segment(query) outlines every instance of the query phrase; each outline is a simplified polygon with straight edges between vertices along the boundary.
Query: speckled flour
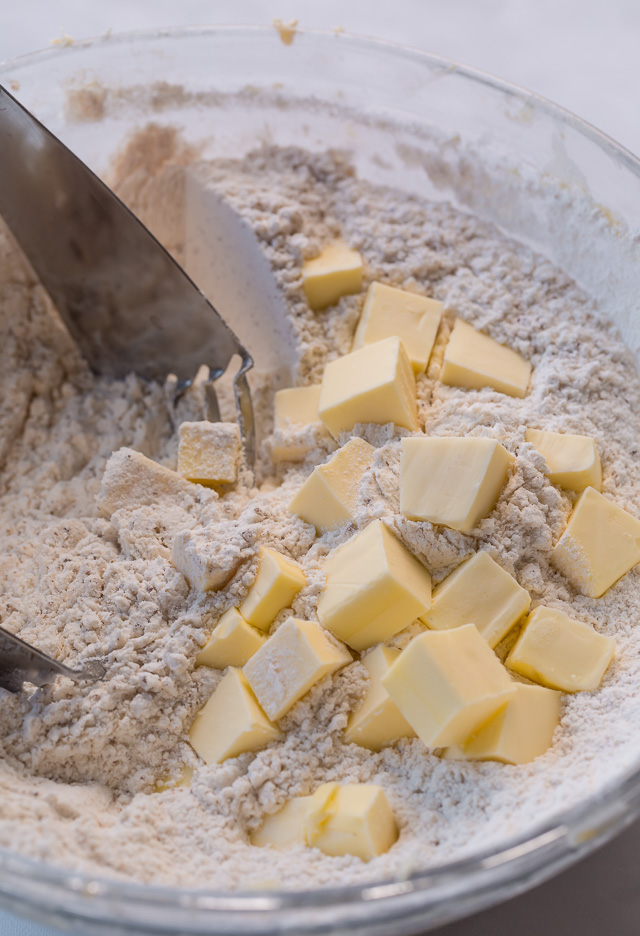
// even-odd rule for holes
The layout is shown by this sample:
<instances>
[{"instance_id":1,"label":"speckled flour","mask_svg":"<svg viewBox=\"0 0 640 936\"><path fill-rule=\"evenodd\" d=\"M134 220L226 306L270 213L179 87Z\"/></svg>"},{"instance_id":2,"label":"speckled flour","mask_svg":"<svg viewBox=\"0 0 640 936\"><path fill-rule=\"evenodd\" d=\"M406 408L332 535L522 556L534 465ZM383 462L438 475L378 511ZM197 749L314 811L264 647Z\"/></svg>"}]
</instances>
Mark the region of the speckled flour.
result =
<instances>
[{"instance_id":1,"label":"speckled flour","mask_svg":"<svg viewBox=\"0 0 640 936\"><path fill-rule=\"evenodd\" d=\"M348 297L326 312L310 313L301 290L301 262L339 234L366 258L366 282L377 279L445 300L448 312L427 374L417 380L421 419L428 434L486 436L498 439L515 455L515 464L494 512L467 535L402 518L398 504L399 439L407 432L389 427L356 427L376 448L374 468L363 478L357 520L321 537L287 512L287 503L313 467L336 447L327 434L317 431L308 463L270 470L270 414L262 409L263 449L258 488L241 487L223 497L182 481L135 502L97 500L107 459L125 446L174 468L177 437L166 390L132 379L116 382L92 378L4 233L0 242L0 491L1 537L0 614L2 625L72 665L93 657L105 658L108 677L96 686L75 686L61 678L51 687L14 696L0 692L0 846L75 869L148 882L227 889L270 885L298 888L371 880L449 861L529 829L632 767L640 750L640 575L635 569L598 601L579 595L549 563L550 552L571 513L571 497L549 484L542 459L524 439L526 426L594 435L604 462L604 493L640 517L640 382L630 355L612 328L597 319L586 296L550 263L469 215L358 181L345 156L266 148L239 162L227 161L192 169L171 132L150 130L118 166L120 190L176 251L180 251L179 204L184 172L196 172L225 196L253 227L285 297L299 342L299 382L317 382L327 361L348 351L364 295ZM342 730L368 683L358 661L320 683L282 720L283 740L218 766L203 766L185 741L192 720L221 676L193 662L221 614L242 599L255 574L258 544L272 545L301 564L310 582L292 605L296 616L314 619L326 555L375 517L382 517L439 581L468 554L483 547L529 590L534 602L558 607L618 639L618 654L599 691L564 697L562 722L550 751L523 767L442 761L415 740L404 740L378 754L342 742ZM309 793L325 780L374 781L384 786L402 831L397 845L370 863L326 856L314 849L266 852L248 845L248 834L292 795ZM437 378L453 311L533 361L531 390L522 401L496 393L444 387ZM215 594L194 592L168 559L176 533L195 551L223 542L237 568L227 588ZM153 793L157 778L178 776L183 763L196 768L191 787ZM181 405L180 418L201 418L203 404L197 387ZM161 194L178 220L171 234L157 212Z\"/></svg>"}]
</instances>

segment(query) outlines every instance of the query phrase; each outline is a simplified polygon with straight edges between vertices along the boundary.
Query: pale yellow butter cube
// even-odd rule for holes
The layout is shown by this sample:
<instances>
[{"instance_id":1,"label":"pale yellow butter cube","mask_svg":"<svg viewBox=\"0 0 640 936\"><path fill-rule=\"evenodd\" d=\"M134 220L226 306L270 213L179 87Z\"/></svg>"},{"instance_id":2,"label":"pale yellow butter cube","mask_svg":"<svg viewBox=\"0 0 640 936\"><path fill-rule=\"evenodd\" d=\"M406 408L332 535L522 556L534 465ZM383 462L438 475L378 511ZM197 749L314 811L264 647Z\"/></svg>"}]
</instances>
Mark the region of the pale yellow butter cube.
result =
<instances>
[{"instance_id":1,"label":"pale yellow butter cube","mask_svg":"<svg viewBox=\"0 0 640 936\"><path fill-rule=\"evenodd\" d=\"M356 423L394 424L415 431L419 429L417 413L415 378L407 353L400 339L396 337L390 337L353 352L328 363L325 369L322 382L319 406L319 417L335 438L342 432L351 430Z\"/></svg>"},{"instance_id":2,"label":"pale yellow butter cube","mask_svg":"<svg viewBox=\"0 0 640 936\"><path fill-rule=\"evenodd\" d=\"M260 648L264 643L266 639L265 635L246 621L239 612L237 608L231 608L222 615L210 639L197 656L195 662L196 666L206 666L223 669L229 666L242 667Z\"/></svg>"},{"instance_id":3,"label":"pale yellow butter cube","mask_svg":"<svg viewBox=\"0 0 640 936\"><path fill-rule=\"evenodd\" d=\"M461 319L456 319L450 338L445 351L441 375L442 382L448 385L477 389L489 387L503 393L517 397L525 397L533 366L516 352L492 339Z\"/></svg>"},{"instance_id":4,"label":"pale yellow butter cube","mask_svg":"<svg viewBox=\"0 0 640 936\"><path fill-rule=\"evenodd\" d=\"M218 763L246 752L255 751L278 739L280 735L278 728L272 724L259 705L247 680L240 669L230 668L221 680L209 700L196 716L189 733L191 745L207 764Z\"/></svg>"},{"instance_id":5,"label":"pale yellow butter cube","mask_svg":"<svg viewBox=\"0 0 640 936\"><path fill-rule=\"evenodd\" d=\"M183 422L179 428L178 474L190 481L210 487L225 484L236 483L241 449L241 438L239 426L234 423L217 423L205 421Z\"/></svg>"},{"instance_id":6,"label":"pale yellow butter cube","mask_svg":"<svg viewBox=\"0 0 640 936\"><path fill-rule=\"evenodd\" d=\"M572 514L567 528L552 552L552 560L556 566L581 593L597 599L640 561L640 521L626 511L592 488L587 488L581 495Z\"/></svg>"},{"instance_id":7,"label":"pale yellow butter cube","mask_svg":"<svg viewBox=\"0 0 640 936\"><path fill-rule=\"evenodd\" d=\"M616 644L614 639L600 634L587 624L573 619L559 610L540 606L530 614L516 643L507 657L506 666L523 676L550 688L570 692L594 689L598 687L606 670L614 657Z\"/></svg>"},{"instance_id":8,"label":"pale yellow butter cube","mask_svg":"<svg viewBox=\"0 0 640 936\"><path fill-rule=\"evenodd\" d=\"M353 351L391 336L397 336L402 340L415 373L424 372L428 363L434 345L442 314L442 303L433 299L374 281L369 287L360 320L354 337Z\"/></svg>"},{"instance_id":9,"label":"pale yellow butter cube","mask_svg":"<svg viewBox=\"0 0 640 936\"><path fill-rule=\"evenodd\" d=\"M328 583L318 602L318 616L322 624L355 650L361 651L388 639L406 627L431 607L431 581L429 572L379 520L371 523L332 554L324 564Z\"/></svg>"},{"instance_id":10,"label":"pale yellow butter cube","mask_svg":"<svg viewBox=\"0 0 640 936\"><path fill-rule=\"evenodd\" d=\"M502 445L493 439L470 437L413 437L402 439L400 482L400 511L411 520L425 520L464 532L470 532L478 522L493 510L514 458Z\"/></svg>"},{"instance_id":11,"label":"pale yellow butter cube","mask_svg":"<svg viewBox=\"0 0 640 936\"><path fill-rule=\"evenodd\" d=\"M335 645L317 623L291 618L278 628L274 635L254 654L244 667L244 673L259 702L270 719L274 721L283 717L319 680L352 662L352 656L346 648Z\"/></svg>"},{"instance_id":12,"label":"pale yellow butter cube","mask_svg":"<svg viewBox=\"0 0 640 936\"><path fill-rule=\"evenodd\" d=\"M551 745L555 729L559 724L561 697L559 692L547 688L516 683L516 692L513 698L460 748L448 748L444 753L444 758L472 760L492 760L514 765L528 763L544 753Z\"/></svg>"},{"instance_id":13,"label":"pale yellow butter cube","mask_svg":"<svg viewBox=\"0 0 640 936\"><path fill-rule=\"evenodd\" d=\"M295 596L306 584L306 579L301 569L291 560L286 558L276 551L267 547L261 547L258 574L239 610L240 614L251 624L263 630L267 630L281 610L289 606Z\"/></svg>"},{"instance_id":14,"label":"pale yellow butter cube","mask_svg":"<svg viewBox=\"0 0 640 936\"><path fill-rule=\"evenodd\" d=\"M322 309L337 302L342 296L357 293L362 289L363 264L360 253L352 249L340 239L325 246L317 257L304 262L302 270L303 288L310 307L315 310Z\"/></svg>"},{"instance_id":15,"label":"pale yellow butter cube","mask_svg":"<svg viewBox=\"0 0 640 936\"><path fill-rule=\"evenodd\" d=\"M329 530L344 522L354 518L358 502L359 486L363 476L371 467L375 450L369 443L359 438L352 438L331 457L328 462L315 468L310 476L290 503L289 509L307 522L313 524L319 532Z\"/></svg>"},{"instance_id":16,"label":"pale yellow butter cube","mask_svg":"<svg viewBox=\"0 0 640 936\"><path fill-rule=\"evenodd\" d=\"M305 459L310 449L310 442L303 437L305 429L314 423L320 423L318 410L321 384L304 387L284 389L276 392L274 412L274 437L272 455L274 461L301 461Z\"/></svg>"},{"instance_id":17,"label":"pale yellow butter cube","mask_svg":"<svg viewBox=\"0 0 640 936\"><path fill-rule=\"evenodd\" d=\"M370 678L370 686L358 710L350 717L344 736L345 743L354 743L375 751L380 750L383 746L403 737L414 737L415 733L387 692L381 681L400 654L399 650L379 645L361 658L361 663L368 671Z\"/></svg>"},{"instance_id":18,"label":"pale yellow butter cube","mask_svg":"<svg viewBox=\"0 0 640 936\"><path fill-rule=\"evenodd\" d=\"M367 861L389 850L398 838L398 831L394 816L383 789L375 784L327 784L331 795L324 802L322 821L307 824L307 841L310 846L317 847L326 854L333 856L353 855Z\"/></svg>"},{"instance_id":19,"label":"pale yellow butter cube","mask_svg":"<svg viewBox=\"0 0 640 936\"><path fill-rule=\"evenodd\" d=\"M260 847L270 846L279 849L284 849L299 845L307 845L306 838L305 822L312 796L302 796L289 799L279 811L266 817L261 827L252 833L250 840L252 845Z\"/></svg>"},{"instance_id":20,"label":"pale yellow butter cube","mask_svg":"<svg viewBox=\"0 0 640 936\"><path fill-rule=\"evenodd\" d=\"M494 648L529 609L531 600L527 591L507 572L485 552L481 551L464 562L437 586L433 593L431 609L420 618L429 627L436 630L445 630L473 623L490 647Z\"/></svg>"},{"instance_id":21,"label":"pale yellow butter cube","mask_svg":"<svg viewBox=\"0 0 640 936\"><path fill-rule=\"evenodd\" d=\"M551 483L563 488L579 492L590 486L600 492L602 485L602 472L600 459L593 437L529 429L525 433L525 441L532 443L545 460L549 469L549 478Z\"/></svg>"},{"instance_id":22,"label":"pale yellow butter cube","mask_svg":"<svg viewBox=\"0 0 640 936\"><path fill-rule=\"evenodd\" d=\"M449 631L427 631L414 639L391 666L382 683L404 716L426 746L431 748L462 744L515 695L514 684L505 669L472 623Z\"/></svg>"}]
</instances>

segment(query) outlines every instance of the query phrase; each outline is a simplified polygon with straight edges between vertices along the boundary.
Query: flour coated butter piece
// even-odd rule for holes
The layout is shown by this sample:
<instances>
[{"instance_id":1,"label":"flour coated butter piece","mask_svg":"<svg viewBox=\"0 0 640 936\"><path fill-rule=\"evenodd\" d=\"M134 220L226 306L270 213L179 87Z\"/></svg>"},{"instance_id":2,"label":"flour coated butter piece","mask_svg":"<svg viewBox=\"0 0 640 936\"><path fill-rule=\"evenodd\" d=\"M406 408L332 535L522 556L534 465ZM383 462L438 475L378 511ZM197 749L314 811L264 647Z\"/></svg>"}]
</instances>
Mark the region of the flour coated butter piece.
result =
<instances>
[{"instance_id":1,"label":"flour coated butter piece","mask_svg":"<svg viewBox=\"0 0 640 936\"><path fill-rule=\"evenodd\" d=\"M515 695L514 684L503 666L472 623L452 630L425 632L412 640L382 679L382 683L406 719L426 746L432 748L462 744Z\"/></svg>"},{"instance_id":2,"label":"flour coated butter piece","mask_svg":"<svg viewBox=\"0 0 640 936\"><path fill-rule=\"evenodd\" d=\"M439 584L433 592L431 609L420 618L429 627L436 630L445 630L473 623L490 647L494 648L529 609L531 601L528 592L485 551L480 551L465 561Z\"/></svg>"},{"instance_id":3,"label":"flour coated butter piece","mask_svg":"<svg viewBox=\"0 0 640 936\"><path fill-rule=\"evenodd\" d=\"M183 764L180 768L177 773L169 774L165 775L157 780L155 784L155 792L159 793L182 788L189 788L193 779L194 769L189 765Z\"/></svg>"},{"instance_id":4,"label":"flour coated butter piece","mask_svg":"<svg viewBox=\"0 0 640 936\"><path fill-rule=\"evenodd\" d=\"M224 669L229 666L243 667L264 643L267 637L262 632L248 623L242 616L237 608L231 608L222 615L209 640L197 656L195 662L196 666L207 666L219 669Z\"/></svg>"},{"instance_id":5,"label":"flour coated butter piece","mask_svg":"<svg viewBox=\"0 0 640 936\"><path fill-rule=\"evenodd\" d=\"M344 736L345 743L355 743L376 752L386 745L404 737L414 737L415 733L385 689L382 680L392 664L400 655L400 650L380 644L361 658L361 662L368 672L370 680L369 687L360 706L350 717Z\"/></svg>"},{"instance_id":6,"label":"flour coated butter piece","mask_svg":"<svg viewBox=\"0 0 640 936\"><path fill-rule=\"evenodd\" d=\"M119 509L133 510L141 506L155 506L192 500L195 490L189 482L174 471L163 466L134 450L124 447L112 454L106 464L97 501L99 511L109 516ZM216 499L216 493L201 492L208 497Z\"/></svg>"},{"instance_id":7,"label":"flour coated butter piece","mask_svg":"<svg viewBox=\"0 0 640 936\"><path fill-rule=\"evenodd\" d=\"M280 737L280 731L268 718L260 706L242 670L232 667L225 673L209 700L196 716L189 733L190 744L207 764L220 763L225 760L247 752L258 750Z\"/></svg>"},{"instance_id":8,"label":"flour coated butter piece","mask_svg":"<svg viewBox=\"0 0 640 936\"><path fill-rule=\"evenodd\" d=\"M614 656L616 644L614 639L600 634L587 624L573 619L560 610L540 606L529 615L517 641L506 659L506 666L524 677L553 689L571 692L596 689Z\"/></svg>"},{"instance_id":9,"label":"flour coated butter piece","mask_svg":"<svg viewBox=\"0 0 640 936\"><path fill-rule=\"evenodd\" d=\"M321 386L318 384L305 387L283 389L276 392L274 408L274 438L272 453L273 461L303 461L311 448L308 441L300 437L307 427L320 421L318 410Z\"/></svg>"},{"instance_id":10,"label":"flour coated butter piece","mask_svg":"<svg viewBox=\"0 0 640 936\"><path fill-rule=\"evenodd\" d=\"M602 471L600 459L594 439L588 436L529 429L525 432L525 440L531 443L544 458L549 470L549 478L552 483L562 488L580 492L589 486L601 492L602 482Z\"/></svg>"},{"instance_id":11,"label":"flour coated butter piece","mask_svg":"<svg viewBox=\"0 0 640 936\"><path fill-rule=\"evenodd\" d=\"M359 486L363 476L371 467L376 449L361 438L352 438L333 455L325 464L317 466L290 503L289 509L307 522L313 524L318 532L326 531L354 518L358 503Z\"/></svg>"},{"instance_id":12,"label":"flour coated butter piece","mask_svg":"<svg viewBox=\"0 0 640 936\"><path fill-rule=\"evenodd\" d=\"M401 439L400 510L408 519L425 520L464 532L470 532L478 522L493 510L514 458L500 443L492 439L479 437L412 437Z\"/></svg>"},{"instance_id":13,"label":"flour coated butter piece","mask_svg":"<svg viewBox=\"0 0 640 936\"><path fill-rule=\"evenodd\" d=\"M326 586L318 602L318 616L321 623L339 638L356 650L361 651L392 637L429 609L431 601L431 579L429 573L416 558L386 527L381 521L375 520L329 556L324 566L327 578Z\"/></svg>"},{"instance_id":14,"label":"flour coated butter piece","mask_svg":"<svg viewBox=\"0 0 640 936\"><path fill-rule=\"evenodd\" d=\"M432 352L441 319L443 304L437 300L374 281L369 287L362 312L353 341L353 351L391 336L397 336L402 340L415 373L424 372Z\"/></svg>"},{"instance_id":15,"label":"flour coated butter piece","mask_svg":"<svg viewBox=\"0 0 640 936\"><path fill-rule=\"evenodd\" d=\"M269 547L260 547L260 558L257 576L239 610L240 614L251 624L263 630L267 630L279 612L290 605L294 597L307 583L303 572L296 563Z\"/></svg>"},{"instance_id":16,"label":"flour coated butter piece","mask_svg":"<svg viewBox=\"0 0 640 936\"><path fill-rule=\"evenodd\" d=\"M407 353L401 340L396 337L389 337L329 362L325 368L322 381L319 406L319 417L334 437L352 429L356 423L394 424L415 431L419 429L416 398L415 377Z\"/></svg>"},{"instance_id":17,"label":"flour coated butter piece","mask_svg":"<svg viewBox=\"0 0 640 936\"><path fill-rule=\"evenodd\" d=\"M304 262L302 270L303 288L310 307L316 310L335 304L342 296L357 293L362 289L363 264L361 255L340 239L325 246L318 256Z\"/></svg>"},{"instance_id":18,"label":"flour coated butter piece","mask_svg":"<svg viewBox=\"0 0 640 936\"><path fill-rule=\"evenodd\" d=\"M447 385L478 389L489 387L506 394L517 397L524 397L527 391L532 369L532 365L516 352L478 331L468 323L458 318L455 322L449 341L445 350L441 374L441 381Z\"/></svg>"},{"instance_id":19,"label":"flour coated butter piece","mask_svg":"<svg viewBox=\"0 0 640 936\"><path fill-rule=\"evenodd\" d=\"M324 807L324 820L316 825L308 839L308 844L331 856L353 855L366 862L389 850L398 838L398 831L395 819L384 790L376 784L353 783L341 785L333 784L334 790Z\"/></svg>"},{"instance_id":20,"label":"flour coated butter piece","mask_svg":"<svg viewBox=\"0 0 640 936\"><path fill-rule=\"evenodd\" d=\"M228 583L237 570L243 557L227 543L219 539L214 539L185 529L176 534L173 539L171 555L171 561L177 570L185 576L192 588L203 592L218 590Z\"/></svg>"},{"instance_id":21,"label":"flour coated butter piece","mask_svg":"<svg viewBox=\"0 0 640 936\"><path fill-rule=\"evenodd\" d=\"M640 561L640 521L593 488L588 487L581 495L577 502L567 527L552 553L552 562L582 594L595 598L600 597L624 575Z\"/></svg>"},{"instance_id":22,"label":"flour coated butter piece","mask_svg":"<svg viewBox=\"0 0 640 936\"><path fill-rule=\"evenodd\" d=\"M215 487L219 485L235 483L237 479L241 448L241 438L239 426L235 423L212 422L204 421L184 422L179 426L178 473L189 481L209 487Z\"/></svg>"},{"instance_id":23,"label":"flour coated butter piece","mask_svg":"<svg viewBox=\"0 0 640 936\"><path fill-rule=\"evenodd\" d=\"M529 763L547 751L552 742L554 733L559 723L561 703L561 693L544 687L516 683L514 697L501 709L462 746L454 748L447 748L443 754L446 759L491 760L513 765Z\"/></svg>"},{"instance_id":24,"label":"flour coated butter piece","mask_svg":"<svg viewBox=\"0 0 640 936\"><path fill-rule=\"evenodd\" d=\"M252 833L250 840L252 845L260 847L270 846L279 849L291 848L296 845L306 845L305 822L312 796L304 796L294 797L286 802L279 811L266 817L261 827Z\"/></svg>"},{"instance_id":25,"label":"flour coated butter piece","mask_svg":"<svg viewBox=\"0 0 640 936\"><path fill-rule=\"evenodd\" d=\"M266 642L251 658L244 667L244 673L257 699L269 718L274 721L283 717L319 680L352 662L352 657L348 650L331 639L317 623L290 618Z\"/></svg>"}]
</instances>

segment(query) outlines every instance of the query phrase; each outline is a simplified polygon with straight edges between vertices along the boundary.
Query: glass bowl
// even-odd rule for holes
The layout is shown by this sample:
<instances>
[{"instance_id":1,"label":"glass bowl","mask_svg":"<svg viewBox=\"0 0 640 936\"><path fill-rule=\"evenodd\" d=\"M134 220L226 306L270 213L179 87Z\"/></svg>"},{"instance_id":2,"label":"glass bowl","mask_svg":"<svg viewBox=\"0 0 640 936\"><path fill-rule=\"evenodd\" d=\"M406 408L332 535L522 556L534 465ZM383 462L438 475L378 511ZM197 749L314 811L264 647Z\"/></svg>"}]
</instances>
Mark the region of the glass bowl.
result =
<instances>
[{"instance_id":1,"label":"glass bowl","mask_svg":"<svg viewBox=\"0 0 640 936\"><path fill-rule=\"evenodd\" d=\"M600 132L544 99L482 73L412 49L335 32L298 31L290 45L272 28L206 27L107 36L52 49L0 65L0 81L99 173L108 173L110 160L133 129L150 121L180 127L186 140L200 145L204 156L237 156L265 141L317 150L329 147L348 150L360 177L434 199L445 199L494 223L547 256L576 279L615 323L636 357L640 350L640 266L639 260L640 162ZM640 814L640 756L630 750L625 772L561 815L485 853L395 880L306 892L208 892L145 886L89 877L0 850L0 903L11 911L82 934L330 934L408 934L424 931L520 893L558 872L609 839Z\"/></svg>"}]
</instances>

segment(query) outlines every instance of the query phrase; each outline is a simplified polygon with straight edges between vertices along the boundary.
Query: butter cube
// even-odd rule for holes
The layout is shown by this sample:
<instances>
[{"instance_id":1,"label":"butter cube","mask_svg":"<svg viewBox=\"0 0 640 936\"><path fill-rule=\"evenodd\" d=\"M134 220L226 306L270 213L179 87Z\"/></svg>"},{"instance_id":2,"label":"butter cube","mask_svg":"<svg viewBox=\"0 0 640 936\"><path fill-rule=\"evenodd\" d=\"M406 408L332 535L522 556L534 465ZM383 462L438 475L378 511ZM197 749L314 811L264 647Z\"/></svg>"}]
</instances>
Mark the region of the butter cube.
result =
<instances>
[{"instance_id":1,"label":"butter cube","mask_svg":"<svg viewBox=\"0 0 640 936\"><path fill-rule=\"evenodd\" d=\"M304 438L305 430L314 423L320 423L318 411L321 385L317 384L305 387L284 389L276 392L275 396L274 429L274 437L272 456L274 461L303 461L310 450L309 440Z\"/></svg>"},{"instance_id":2,"label":"butter cube","mask_svg":"<svg viewBox=\"0 0 640 936\"><path fill-rule=\"evenodd\" d=\"M400 511L411 520L425 520L464 532L470 532L478 522L492 511L506 479L509 467L515 459L500 443L492 439L476 437L412 437L402 439L400 482Z\"/></svg>"},{"instance_id":3,"label":"butter cube","mask_svg":"<svg viewBox=\"0 0 640 936\"><path fill-rule=\"evenodd\" d=\"M226 536L222 536L218 529L216 537L204 530L182 530L173 537L171 560L176 569L186 577L192 587L200 591L218 590L228 583L244 560L252 556L252 548L242 539L237 529L225 529Z\"/></svg>"},{"instance_id":4,"label":"butter cube","mask_svg":"<svg viewBox=\"0 0 640 936\"><path fill-rule=\"evenodd\" d=\"M218 763L246 752L258 750L281 736L278 728L271 723L259 705L241 669L230 668L222 678L209 700L196 716L189 733L191 745L207 764Z\"/></svg>"},{"instance_id":5,"label":"butter cube","mask_svg":"<svg viewBox=\"0 0 640 936\"><path fill-rule=\"evenodd\" d=\"M529 429L525 433L525 441L532 443L545 460L549 469L549 478L551 483L563 488L579 492L590 486L600 492L602 485L602 472L600 459L593 437Z\"/></svg>"},{"instance_id":6,"label":"butter cube","mask_svg":"<svg viewBox=\"0 0 640 936\"><path fill-rule=\"evenodd\" d=\"M302 571L293 561L286 558L274 550L267 547L261 547L258 574L239 610L240 614L251 624L263 630L267 630L279 612L290 605L294 597L306 584L306 579Z\"/></svg>"},{"instance_id":7,"label":"butter cube","mask_svg":"<svg viewBox=\"0 0 640 936\"><path fill-rule=\"evenodd\" d=\"M442 382L448 385L465 387L471 389L479 389L490 387L500 392L517 397L525 397L531 375L532 365L513 350L500 344L461 319L456 319L444 356L441 377Z\"/></svg>"},{"instance_id":8,"label":"butter cube","mask_svg":"<svg viewBox=\"0 0 640 936\"><path fill-rule=\"evenodd\" d=\"M270 719L275 721L283 717L320 679L352 662L351 654L343 647L337 647L316 623L291 618L278 628L276 632L252 657L244 667L244 673L259 702Z\"/></svg>"},{"instance_id":9,"label":"butter cube","mask_svg":"<svg viewBox=\"0 0 640 936\"><path fill-rule=\"evenodd\" d=\"M594 689L598 687L607 668L613 659L616 645L614 639L600 634L587 624L572 619L559 610L545 607L538 607L530 614L516 643L507 657L506 666L524 677L554 689L570 692Z\"/></svg>"},{"instance_id":10,"label":"butter cube","mask_svg":"<svg viewBox=\"0 0 640 936\"><path fill-rule=\"evenodd\" d=\"M355 650L362 651L393 636L430 608L431 599L431 581L429 572L379 520L371 523L332 554L325 563L327 585L318 602L318 616L322 624Z\"/></svg>"},{"instance_id":11,"label":"butter cube","mask_svg":"<svg viewBox=\"0 0 640 936\"><path fill-rule=\"evenodd\" d=\"M561 693L546 688L515 683L516 692L513 698L460 748L449 748L443 753L445 758L472 760L492 760L514 765L528 763L544 753L551 745L555 729L559 723L561 700Z\"/></svg>"},{"instance_id":12,"label":"butter cube","mask_svg":"<svg viewBox=\"0 0 640 936\"><path fill-rule=\"evenodd\" d=\"M464 562L434 589L431 609L420 618L429 627L436 630L445 630L473 623L490 647L494 648L529 609L531 601L528 592L507 572L485 552L481 551Z\"/></svg>"},{"instance_id":13,"label":"butter cube","mask_svg":"<svg viewBox=\"0 0 640 936\"><path fill-rule=\"evenodd\" d=\"M414 375L406 350L398 337L391 337L360 349L328 363L325 369L322 382L319 406L320 418L335 438L342 432L351 430L356 423L394 424L415 431L419 430Z\"/></svg>"},{"instance_id":14,"label":"butter cube","mask_svg":"<svg viewBox=\"0 0 640 936\"><path fill-rule=\"evenodd\" d=\"M369 287L360 320L354 337L353 351L391 336L398 336L405 346L415 373L420 373L425 371L434 345L442 314L442 302L377 282L373 282Z\"/></svg>"},{"instance_id":15,"label":"butter cube","mask_svg":"<svg viewBox=\"0 0 640 936\"><path fill-rule=\"evenodd\" d=\"M331 856L354 855L366 862L387 851L397 841L398 833L396 822L383 789L375 784L354 784L338 785L324 809L325 819L308 838L308 844Z\"/></svg>"},{"instance_id":16,"label":"butter cube","mask_svg":"<svg viewBox=\"0 0 640 936\"><path fill-rule=\"evenodd\" d=\"M431 748L462 744L515 695L514 685L506 671L473 624L445 631L428 631L413 639L381 680L391 697L424 744Z\"/></svg>"},{"instance_id":17,"label":"butter cube","mask_svg":"<svg viewBox=\"0 0 640 936\"><path fill-rule=\"evenodd\" d=\"M247 622L236 608L231 608L222 615L210 639L197 656L195 662L196 666L206 666L223 669L229 666L243 667L264 643L266 639L265 635Z\"/></svg>"},{"instance_id":18,"label":"butter cube","mask_svg":"<svg viewBox=\"0 0 640 936\"><path fill-rule=\"evenodd\" d=\"M567 528L552 552L552 560L556 566L581 593L594 598L600 597L627 572L640 561L640 521L626 511L592 488L587 488L581 495L572 514Z\"/></svg>"},{"instance_id":19,"label":"butter cube","mask_svg":"<svg viewBox=\"0 0 640 936\"><path fill-rule=\"evenodd\" d=\"M157 463L138 452L128 448L121 448L112 454L106 464L97 503L99 510L108 517L120 509L133 510L143 505L169 507L179 504L187 508L193 505L199 491L177 473ZM217 498L216 494L212 492L199 492L210 498Z\"/></svg>"},{"instance_id":20,"label":"butter cube","mask_svg":"<svg viewBox=\"0 0 640 936\"><path fill-rule=\"evenodd\" d=\"M378 645L360 660L370 675L370 686L360 707L350 718L344 736L345 743L354 743L377 752L385 745L403 737L414 737L415 733L387 692L381 681L394 661L400 656L400 650Z\"/></svg>"},{"instance_id":21,"label":"butter cube","mask_svg":"<svg viewBox=\"0 0 640 936\"><path fill-rule=\"evenodd\" d=\"M312 796L302 796L289 799L279 811L266 817L261 827L251 835L251 845L263 847L268 845L277 849L285 849L297 845L306 845L305 822Z\"/></svg>"},{"instance_id":22,"label":"butter cube","mask_svg":"<svg viewBox=\"0 0 640 936\"><path fill-rule=\"evenodd\" d=\"M363 265L361 255L342 241L338 240L327 245L318 256L305 262L302 270L303 288L310 307L316 311L334 304L343 296L360 292L362 288Z\"/></svg>"},{"instance_id":23,"label":"butter cube","mask_svg":"<svg viewBox=\"0 0 640 936\"><path fill-rule=\"evenodd\" d=\"M241 439L239 426L234 423L216 423L205 421L183 422L179 428L178 474L190 481L209 487L218 485L236 483L241 449Z\"/></svg>"},{"instance_id":24,"label":"butter cube","mask_svg":"<svg viewBox=\"0 0 640 936\"><path fill-rule=\"evenodd\" d=\"M357 508L360 483L365 472L371 468L375 449L365 441L359 438L352 438L333 455L326 464L317 466L290 503L289 509L307 522L313 524L319 533L333 528L346 521L353 519Z\"/></svg>"}]
</instances>

